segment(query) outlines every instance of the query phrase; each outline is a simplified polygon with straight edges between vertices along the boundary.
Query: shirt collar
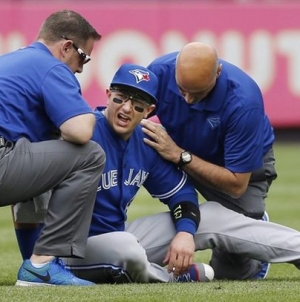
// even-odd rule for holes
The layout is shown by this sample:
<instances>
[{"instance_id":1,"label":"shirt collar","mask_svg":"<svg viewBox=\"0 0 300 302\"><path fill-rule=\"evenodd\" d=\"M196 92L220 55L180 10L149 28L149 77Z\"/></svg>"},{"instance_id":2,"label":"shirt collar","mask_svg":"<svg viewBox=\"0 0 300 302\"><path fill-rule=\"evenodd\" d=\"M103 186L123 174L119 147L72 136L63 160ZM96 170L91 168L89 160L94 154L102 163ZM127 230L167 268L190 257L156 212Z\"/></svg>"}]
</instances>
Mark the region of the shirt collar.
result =
<instances>
[{"instance_id":1,"label":"shirt collar","mask_svg":"<svg viewBox=\"0 0 300 302\"><path fill-rule=\"evenodd\" d=\"M37 42L34 42L27 47L29 47L43 50L47 52L52 55L52 54L48 48L48 47L43 44L44 43L39 42L35 41Z\"/></svg>"}]
</instances>

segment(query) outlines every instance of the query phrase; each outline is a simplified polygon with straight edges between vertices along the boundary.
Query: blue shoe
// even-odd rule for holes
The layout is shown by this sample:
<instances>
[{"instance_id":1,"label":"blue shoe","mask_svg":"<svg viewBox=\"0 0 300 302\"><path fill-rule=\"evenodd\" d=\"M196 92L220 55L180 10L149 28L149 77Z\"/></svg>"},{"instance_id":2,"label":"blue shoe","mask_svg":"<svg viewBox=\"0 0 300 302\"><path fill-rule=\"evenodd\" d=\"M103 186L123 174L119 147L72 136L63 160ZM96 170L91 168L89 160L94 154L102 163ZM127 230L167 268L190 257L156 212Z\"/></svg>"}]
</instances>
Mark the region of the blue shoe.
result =
<instances>
[{"instance_id":1,"label":"blue shoe","mask_svg":"<svg viewBox=\"0 0 300 302\"><path fill-rule=\"evenodd\" d=\"M213 280L214 276L214 271L212 267L206 264L200 263L193 263L189 268L187 272L176 277L171 281L174 282L208 282Z\"/></svg>"},{"instance_id":2,"label":"blue shoe","mask_svg":"<svg viewBox=\"0 0 300 302\"><path fill-rule=\"evenodd\" d=\"M264 279L265 279L267 275L270 268L270 263L266 262L261 262L261 268L260 270L253 278L257 280Z\"/></svg>"},{"instance_id":3,"label":"blue shoe","mask_svg":"<svg viewBox=\"0 0 300 302\"><path fill-rule=\"evenodd\" d=\"M259 280L260 279L265 279L267 275L270 268L270 263L266 262L261 262L261 267L260 271L252 278ZM265 211L263 216L262 216L261 220L265 221L269 221L269 216L267 212Z\"/></svg>"},{"instance_id":4,"label":"blue shoe","mask_svg":"<svg viewBox=\"0 0 300 302\"><path fill-rule=\"evenodd\" d=\"M70 271L66 269L64 264L62 260L55 257L53 261L40 268L36 268L32 265L30 260L25 260L19 270L17 279L16 286L42 286L69 285L86 286L90 285L94 285L94 283L75 277Z\"/></svg>"}]
</instances>

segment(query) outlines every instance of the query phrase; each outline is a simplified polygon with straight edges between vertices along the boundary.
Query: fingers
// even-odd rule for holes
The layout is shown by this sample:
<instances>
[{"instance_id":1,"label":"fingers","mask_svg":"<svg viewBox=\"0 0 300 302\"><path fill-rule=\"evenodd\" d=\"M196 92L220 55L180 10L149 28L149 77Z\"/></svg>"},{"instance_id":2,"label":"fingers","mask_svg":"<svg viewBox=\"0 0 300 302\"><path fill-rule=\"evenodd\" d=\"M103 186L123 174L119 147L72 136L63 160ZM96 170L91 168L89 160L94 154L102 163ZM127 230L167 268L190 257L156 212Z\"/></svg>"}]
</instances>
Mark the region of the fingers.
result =
<instances>
[{"instance_id":1,"label":"fingers","mask_svg":"<svg viewBox=\"0 0 300 302\"><path fill-rule=\"evenodd\" d=\"M185 273L193 262L193 257L186 255L174 254L173 256L171 252L169 259L168 266L168 271L169 273L173 272L175 277L183 273ZM165 261L167 258L166 256Z\"/></svg>"},{"instance_id":2,"label":"fingers","mask_svg":"<svg viewBox=\"0 0 300 302\"><path fill-rule=\"evenodd\" d=\"M142 131L151 139L145 138L144 137L144 142L150 146L158 151L158 149L160 146L160 144L158 144L163 142L162 136L156 128L151 126L151 129L149 129L145 127L142 128Z\"/></svg>"},{"instance_id":3,"label":"fingers","mask_svg":"<svg viewBox=\"0 0 300 302\"><path fill-rule=\"evenodd\" d=\"M165 159L172 162L177 163L178 161L179 155L182 151L182 149L178 147L167 133L162 127L161 125L144 119L141 123L142 127L142 131L149 137L144 138L144 142L148 145L153 148Z\"/></svg>"},{"instance_id":4,"label":"fingers","mask_svg":"<svg viewBox=\"0 0 300 302\"><path fill-rule=\"evenodd\" d=\"M161 127L161 124L153 122L153 121L147 119L143 119L140 123L142 126L151 130L152 130L157 127L159 127L157 126Z\"/></svg>"},{"instance_id":5,"label":"fingers","mask_svg":"<svg viewBox=\"0 0 300 302\"><path fill-rule=\"evenodd\" d=\"M191 264L192 265L194 259L195 245L193 236L191 234L184 232L178 232L172 241L169 247L168 254L169 258L168 269L169 272L173 272L176 277L181 274L186 272Z\"/></svg>"},{"instance_id":6,"label":"fingers","mask_svg":"<svg viewBox=\"0 0 300 302\"><path fill-rule=\"evenodd\" d=\"M165 265L169 263L170 255L170 251L168 251L163 261L163 262Z\"/></svg>"},{"instance_id":7,"label":"fingers","mask_svg":"<svg viewBox=\"0 0 300 302\"><path fill-rule=\"evenodd\" d=\"M151 146L154 147L156 143L157 143L159 138L157 134L156 133L149 130L145 128L142 128L142 130L147 136L151 138L151 139L144 138L145 143L146 143Z\"/></svg>"},{"instance_id":8,"label":"fingers","mask_svg":"<svg viewBox=\"0 0 300 302\"><path fill-rule=\"evenodd\" d=\"M190 257L184 256L186 257L181 257L179 256L176 262L176 263L173 264L173 272L175 276L177 276L181 274L186 272L187 271L189 267L192 263L190 263Z\"/></svg>"},{"instance_id":9,"label":"fingers","mask_svg":"<svg viewBox=\"0 0 300 302\"><path fill-rule=\"evenodd\" d=\"M165 131L160 124L152 122L153 121L143 120L142 120L140 124L142 125L142 131L150 137L155 141L157 141L162 137L165 135Z\"/></svg>"}]
</instances>

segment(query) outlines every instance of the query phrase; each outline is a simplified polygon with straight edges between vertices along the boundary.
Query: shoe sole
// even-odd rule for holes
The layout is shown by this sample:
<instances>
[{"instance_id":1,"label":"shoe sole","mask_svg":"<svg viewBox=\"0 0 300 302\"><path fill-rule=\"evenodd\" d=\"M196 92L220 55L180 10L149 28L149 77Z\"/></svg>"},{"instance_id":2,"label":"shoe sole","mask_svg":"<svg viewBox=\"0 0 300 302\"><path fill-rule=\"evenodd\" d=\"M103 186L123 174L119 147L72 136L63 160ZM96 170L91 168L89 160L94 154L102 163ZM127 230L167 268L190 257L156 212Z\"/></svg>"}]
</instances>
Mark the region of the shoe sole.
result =
<instances>
[{"instance_id":1,"label":"shoe sole","mask_svg":"<svg viewBox=\"0 0 300 302\"><path fill-rule=\"evenodd\" d=\"M40 283L30 282L18 280L17 281L15 284L15 286L27 287L38 286L55 286L54 284Z\"/></svg>"}]
</instances>

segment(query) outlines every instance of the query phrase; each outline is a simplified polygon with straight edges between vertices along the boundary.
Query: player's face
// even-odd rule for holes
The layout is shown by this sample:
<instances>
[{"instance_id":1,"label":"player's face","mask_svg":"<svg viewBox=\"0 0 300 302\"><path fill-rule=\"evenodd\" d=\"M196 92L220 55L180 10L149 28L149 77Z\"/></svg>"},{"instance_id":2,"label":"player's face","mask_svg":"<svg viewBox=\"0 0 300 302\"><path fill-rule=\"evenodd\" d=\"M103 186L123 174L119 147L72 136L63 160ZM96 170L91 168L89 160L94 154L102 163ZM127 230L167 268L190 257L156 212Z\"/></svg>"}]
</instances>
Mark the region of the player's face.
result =
<instances>
[{"instance_id":1,"label":"player's face","mask_svg":"<svg viewBox=\"0 0 300 302\"><path fill-rule=\"evenodd\" d=\"M66 37L64 37L65 41L64 45L65 49L66 55L63 60L70 68L73 72L74 73L81 73L83 70L83 66L91 60L90 54L91 54L94 45L94 41L93 39L89 39L86 44L81 47L76 45L72 40L70 40Z\"/></svg>"},{"instance_id":2,"label":"player's face","mask_svg":"<svg viewBox=\"0 0 300 302\"><path fill-rule=\"evenodd\" d=\"M119 135L125 140L128 140L131 135L133 131L141 121L142 119L147 117L154 109L156 105L150 105L141 98L136 93L132 93L130 90L126 90L113 88L107 91L108 101L108 105L106 111L106 116L110 125L115 132Z\"/></svg>"}]
</instances>

